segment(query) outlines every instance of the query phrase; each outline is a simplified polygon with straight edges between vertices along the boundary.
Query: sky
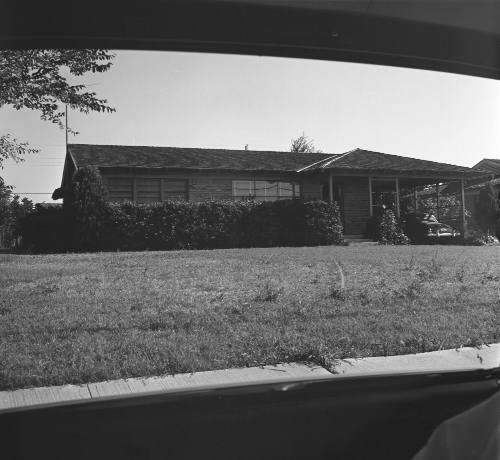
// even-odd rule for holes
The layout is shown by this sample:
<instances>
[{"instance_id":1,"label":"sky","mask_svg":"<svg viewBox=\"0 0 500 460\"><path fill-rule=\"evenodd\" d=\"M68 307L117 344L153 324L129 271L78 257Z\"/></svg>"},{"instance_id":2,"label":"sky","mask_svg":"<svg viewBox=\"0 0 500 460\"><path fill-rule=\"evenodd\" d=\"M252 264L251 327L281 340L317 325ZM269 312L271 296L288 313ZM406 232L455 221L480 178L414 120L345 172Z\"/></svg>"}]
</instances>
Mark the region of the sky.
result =
<instances>
[{"instance_id":1,"label":"sky","mask_svg":"<svg viewBox=\"0 0 500 460\"><path fill-rule=\"evenodd\" d=\"M281 58L169 52L117 51L113 66L104 74L89 74L79 79L117 110L110 114L69 112L69 127L80 133L69 138L70 143L199 147L242 149L247 144L251 150L288 150L292 139L304 133L325 153L341 153L357 147L382 152L472 167L483 158L500 158L500 81L436 72L360 64ZM0 133L9 133L40 151L27 157L23 163L6 162L0 174L22 196L26 196L36 202L52 201L50 195L61 183L65 151L65 133L55 125L40 120L40 113L3 107L0 111Z\"/></svg>"}]
</instances>

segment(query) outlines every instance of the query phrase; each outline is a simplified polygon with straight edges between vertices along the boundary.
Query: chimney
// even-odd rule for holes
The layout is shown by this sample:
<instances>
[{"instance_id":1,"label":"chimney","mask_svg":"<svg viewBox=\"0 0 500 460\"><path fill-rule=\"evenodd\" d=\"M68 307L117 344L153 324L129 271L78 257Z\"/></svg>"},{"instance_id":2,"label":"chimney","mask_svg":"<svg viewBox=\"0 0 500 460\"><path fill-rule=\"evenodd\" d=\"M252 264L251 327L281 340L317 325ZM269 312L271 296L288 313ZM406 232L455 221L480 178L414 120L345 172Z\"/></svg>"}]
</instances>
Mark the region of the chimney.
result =
<instances>
[{"instance_id":1,"label":"chimney","mask_svg":"<svg viewBox=\"0 0 500 460\"><path fill-rule=\"evenodd\" d=\"M247 151L248 151L248 144L245 144L244 150Z\"/></svg>"}]
</instances>

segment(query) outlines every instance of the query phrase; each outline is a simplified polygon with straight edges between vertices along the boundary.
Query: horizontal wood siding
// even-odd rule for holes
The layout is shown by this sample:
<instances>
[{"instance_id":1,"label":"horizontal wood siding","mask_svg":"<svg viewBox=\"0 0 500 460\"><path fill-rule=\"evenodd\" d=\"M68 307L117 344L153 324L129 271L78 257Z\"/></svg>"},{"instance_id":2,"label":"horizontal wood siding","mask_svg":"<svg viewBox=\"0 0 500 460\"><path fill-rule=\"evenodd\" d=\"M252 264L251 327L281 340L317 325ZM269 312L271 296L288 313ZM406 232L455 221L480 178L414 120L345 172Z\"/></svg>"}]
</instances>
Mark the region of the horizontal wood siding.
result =
<instances>
[{"instance_id":1,"label":"horizontal wood siding","mask_svg":"<svg viewBox=\"0 0 500 460\"><path fill-rule=\"evenodd\" d=\"M342 206L344 221L344 234L353 235L365 234L367 221L370 217L369 202L369 186L367 177L354 177L342 180Z\"/></svg>"},{"instance_id":2,"label":"horizontal wood siding","mask_svg":"<svg viewBox=\"0 0 500 460\"><path fill-rule=\"evenodd\" d=\"M301 184L301 195L303 199L308 200L315 200L322 199L322 192L321 185L319 177L305 177L299 181Z\"/></svg>"}]
</instances>

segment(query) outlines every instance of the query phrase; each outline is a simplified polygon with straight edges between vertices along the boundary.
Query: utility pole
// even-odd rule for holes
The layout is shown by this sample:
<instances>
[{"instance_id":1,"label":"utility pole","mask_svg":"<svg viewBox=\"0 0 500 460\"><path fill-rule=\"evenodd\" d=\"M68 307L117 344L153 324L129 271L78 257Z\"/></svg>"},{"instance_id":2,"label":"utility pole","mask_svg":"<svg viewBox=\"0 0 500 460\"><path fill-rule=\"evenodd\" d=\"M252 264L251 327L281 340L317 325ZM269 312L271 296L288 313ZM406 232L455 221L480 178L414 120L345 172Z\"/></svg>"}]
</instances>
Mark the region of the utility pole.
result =
<instances>
[{"instance_id":1,"label":"utility pole","mask_svg":"<svg viewBox=\"0 0 500 460\"><path fill-rule=\"evenodd\" d=\"M68 112L67 103L65 106L65 135L66 153L68 149Z\"/></svg>"}]
</instances>

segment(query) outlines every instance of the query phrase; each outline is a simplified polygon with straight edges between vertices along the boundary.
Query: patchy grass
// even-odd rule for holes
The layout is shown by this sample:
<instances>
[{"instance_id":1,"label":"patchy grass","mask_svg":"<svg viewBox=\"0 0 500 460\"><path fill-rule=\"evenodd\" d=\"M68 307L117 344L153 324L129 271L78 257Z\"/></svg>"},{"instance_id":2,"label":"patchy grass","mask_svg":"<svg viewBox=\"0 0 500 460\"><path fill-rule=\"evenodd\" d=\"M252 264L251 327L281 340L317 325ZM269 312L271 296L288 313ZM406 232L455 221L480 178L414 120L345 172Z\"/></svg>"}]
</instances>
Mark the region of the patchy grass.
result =
<instances>
[{"instance_id":1,"label":"patchy grass","mask_svg":"<svg viewBox=\"0 0 500 460\"><path fill-rule=\"evenodd\" d=\"M0 389L9 389L33 386L90 382L99 380L269 364L292 360L312 360L333 369L336 360L341 358L412 353L499 341L500 332L500 247L351 246L345 247L290 248L199 251L84 254L27 256L0 254ZM339 266L343 269L345 286L341 285Z\"/></svg>"}]
</instances>

